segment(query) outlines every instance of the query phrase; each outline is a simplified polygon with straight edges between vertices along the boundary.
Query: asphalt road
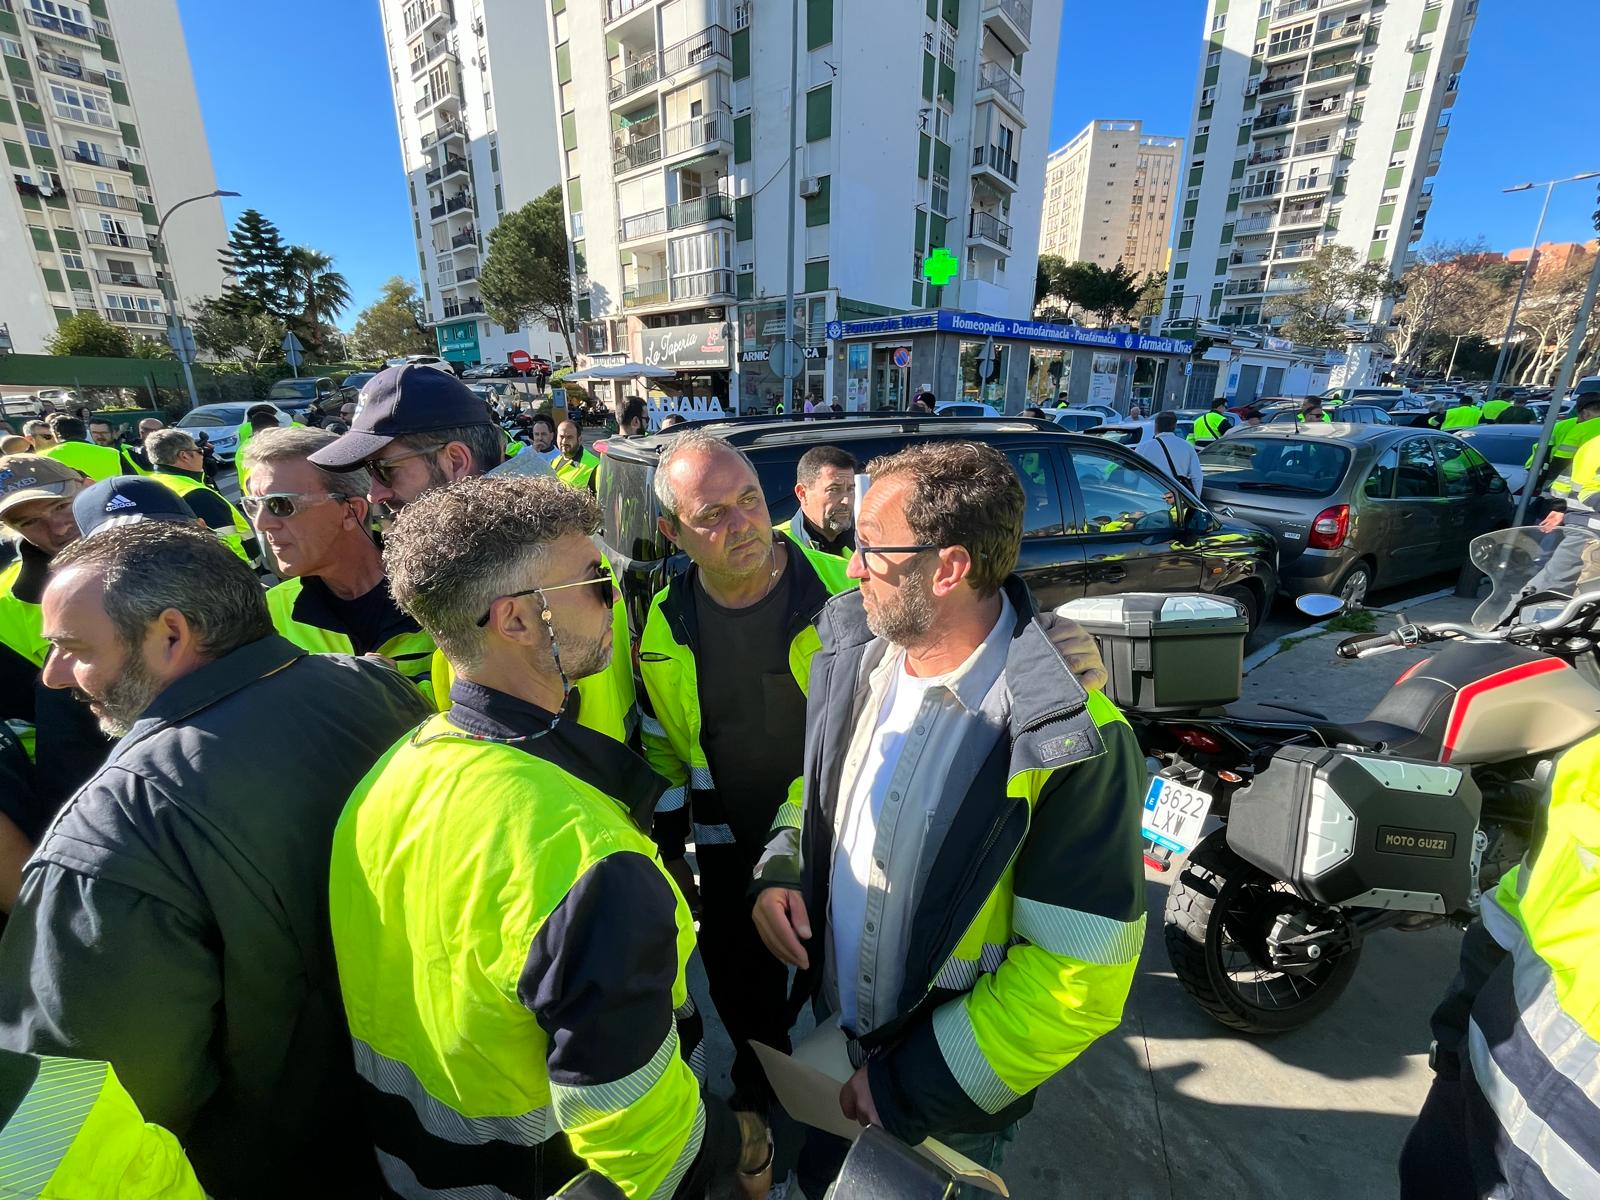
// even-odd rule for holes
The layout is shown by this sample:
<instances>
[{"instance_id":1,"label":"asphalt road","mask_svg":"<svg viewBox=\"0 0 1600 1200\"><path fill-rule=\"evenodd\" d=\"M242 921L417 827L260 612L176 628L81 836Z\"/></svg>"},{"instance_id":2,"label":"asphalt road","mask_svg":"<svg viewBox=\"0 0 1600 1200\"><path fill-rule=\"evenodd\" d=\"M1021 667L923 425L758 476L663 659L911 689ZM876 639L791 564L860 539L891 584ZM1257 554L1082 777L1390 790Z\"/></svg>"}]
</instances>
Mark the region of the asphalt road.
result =
<instances>
[{"instance_id":1,"label":"asphalt road","mask_svg":"<svg viewBox=\"0 0 1600 1200\"><path fill-rule=\"evenodd\" d=\"M1286 637L1294 637L1309 626L1320 623L1320 619L1306 616L1296 609L1292 598L1280 595L1273 608L1247 640L1246 654L1254 653ZM1402 585L1374 590L1365 601L1366 607L1383 608L1400 605L1416 597L1454 586L1457 573L1451 572L1415 580Z\"/></svg>"}]
</instances>

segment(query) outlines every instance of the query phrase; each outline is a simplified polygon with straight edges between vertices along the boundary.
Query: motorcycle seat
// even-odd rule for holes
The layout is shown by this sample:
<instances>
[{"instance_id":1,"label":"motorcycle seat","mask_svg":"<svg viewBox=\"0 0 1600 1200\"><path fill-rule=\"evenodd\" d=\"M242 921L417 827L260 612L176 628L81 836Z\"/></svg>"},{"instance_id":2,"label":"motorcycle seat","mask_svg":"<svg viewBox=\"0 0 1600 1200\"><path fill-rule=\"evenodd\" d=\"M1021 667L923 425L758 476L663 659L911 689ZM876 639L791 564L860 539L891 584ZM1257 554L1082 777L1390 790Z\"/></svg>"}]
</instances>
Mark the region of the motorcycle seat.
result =
<instances>
[{"instance_id":1,"label":"motorcycle seat","mask_svg":"<svg viewBox=\"0 0 1600 1200\"><path fill-rule=\"evenodd\" d=\"M1320 738L1330 744L1352 744L1372 749L1395 750L1418 739L1422 731L1409 725L1390 721L1369 719L1355 722L1335 722L1316 710L1275 701L1231 704L1225 710L1230 720L1247 725L1272 726L1312 726ZM1425 723L1428 714L1418 714Z\"/></svg>"},{"instance_id":2,"label":"motorcycle seat","mask_svg":"<svg viewBox=\"0 0 1600 1200\"><path fill-rule=\"evenodd\" d=\"M1422 736L1422 731L1386 721L1370 720L1346 723L1326 723L1319 726L1319 732L1331 741L1394 752Z\"/></svg>"}]
</instances>

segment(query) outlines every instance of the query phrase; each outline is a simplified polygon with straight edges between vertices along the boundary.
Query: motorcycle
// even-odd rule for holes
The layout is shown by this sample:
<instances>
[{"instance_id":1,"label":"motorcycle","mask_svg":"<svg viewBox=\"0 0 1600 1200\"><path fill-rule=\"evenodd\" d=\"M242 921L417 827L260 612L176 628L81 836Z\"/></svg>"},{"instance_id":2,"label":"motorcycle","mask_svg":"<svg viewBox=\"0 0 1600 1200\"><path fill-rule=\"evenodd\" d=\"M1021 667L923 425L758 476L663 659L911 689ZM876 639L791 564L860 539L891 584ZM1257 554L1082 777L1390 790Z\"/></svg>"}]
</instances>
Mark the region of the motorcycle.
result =
<instances>
[{"instance_id":1,"label":"motorcycle","mask_svg":"<svg viewBox=\"0 0 1600 1200\"><path fill-rule=\"evenodd\" d=\"M1414 931L1449 923L1465 929L1478 912L1480 896L1521 859L1533 839L1556 756L1600 729L1600 535L1565 526L1553 536L1533 527L1504 530L1475 539L1469 554L1495 587L1468 623L1400 621L1393 631L1347 637L1335 649L1340 657L1357 658L1422 647L1439 649L1406 671L1365 720L1346 724L1282 704L1231 704L1218 709L1126 713L1156 768L1145 801L1146 862L1163 872L1187 852L1167 897L1163 935L1173 970L1189 995L1218 1021L1240 1031L1269 1034L1303 1026L1327 1009L1350 983L1366 938L1381 930ZM1335 596L1302 597L1302 611L1327 617L1347 607ZM1201 836L1208 815L1221 826Z\"/></svg>"}]
</instances>

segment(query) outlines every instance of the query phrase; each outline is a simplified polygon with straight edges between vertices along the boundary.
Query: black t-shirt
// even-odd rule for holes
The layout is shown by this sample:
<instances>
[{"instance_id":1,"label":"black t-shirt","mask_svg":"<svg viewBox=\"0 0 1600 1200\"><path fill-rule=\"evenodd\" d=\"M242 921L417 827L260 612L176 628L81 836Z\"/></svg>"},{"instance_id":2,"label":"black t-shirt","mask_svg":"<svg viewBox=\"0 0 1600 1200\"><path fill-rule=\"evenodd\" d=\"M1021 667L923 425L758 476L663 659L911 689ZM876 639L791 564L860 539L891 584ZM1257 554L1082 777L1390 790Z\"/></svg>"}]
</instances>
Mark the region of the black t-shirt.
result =
<instances>
[{"instance_id":1,"label":"black t-shirt","mask_svg":"<svg viewBox=\"0 0 1600 1200\"><path fill-rule=\"evenodd\" d=\"M756 853L765 842L774 816L803 763L805 697L790 670L788 625L793 571L787 568L770 593L751 607L730 610L715 603L696 581L694 596L699 633L696 657L702 722L701 739L713 779L739 846Z\"/></svg>"},{"instance_id":2,"label":"black t-shirt","mask_svg":"<svg viewBox=\"0 0 1600 1200\"><path fill-rule=\"evenodd\" d=\"M808 519L802 511L798 513L806 534L815 548L829 554L837 555L854 549L854 527L847 528L831 538Z\"/></svg>"},{"instance_id":3,"label":"black t-shirt","mask_svg":"<svg viewBox=\"0 0 1600 1200\"><path fill-rule=\"evenodd\" d=\"M317 616L313 624L340 632L349 637L357 655L377 651L388 640L403 633L415 632L420 626L394 603L385 578L363 595L346 600L339 597L318 577L305 577L293 615L302 620L302 614Z\"/></svg>"}]
</instances>

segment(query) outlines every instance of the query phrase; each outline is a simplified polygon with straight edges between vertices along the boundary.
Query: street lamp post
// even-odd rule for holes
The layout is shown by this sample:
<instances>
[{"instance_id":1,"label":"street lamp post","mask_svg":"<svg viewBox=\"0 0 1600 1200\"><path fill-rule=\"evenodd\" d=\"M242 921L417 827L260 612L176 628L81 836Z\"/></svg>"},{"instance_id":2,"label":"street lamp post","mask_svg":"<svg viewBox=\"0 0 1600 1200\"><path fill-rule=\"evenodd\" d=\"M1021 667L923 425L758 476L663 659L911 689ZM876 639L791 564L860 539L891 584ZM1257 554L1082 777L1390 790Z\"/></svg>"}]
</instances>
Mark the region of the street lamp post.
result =
<instances>
[{"instance_id":1,"label":"street lamp post","mask_svg":"<svg viewBox=\"0 0 1600 1200\"><path fill-rule=\"evenodd\" d=\"M1489 398L1494 398L1496 387L1500 384L1507 361L1517 314L1528 284L1536 269L1539 240L1554 187L1564 183L1600 177L1600 172L1585 172L1570 177L1537 183L1529 182L1502 189L1504 193L1527 191L1539 187L1545 187L1545 195L1534 233L1528 263L1519 282L1492 377Z\"/></svg>"},{"instance_id":2,"label":"street lamp post","mask_svg":"<svg viewBox=\"0 0 1600 1200\"><path fill-rule=\"evenodd\" d=\"M198 406L199 402L193 380L190 358L183 332L182 308L176 273L172 268L171 256L166 252L162 234L168 219L179 209L191 203L215 198L240 196L238 192L218 189L209 193L188 197L171 206L160 219L157 226L155 240L167 259L167 276L172 293L170 310L168 314L169 341L182 367L191 408Z\"/></svg>"},{"instance_id":3,"label":"street lamp post","mask_svg":"<svg viewBox=\"0 0 1600 1200\"><path fill-rule=\"evenodd\" d=\"M1456 360L1460 341L1469 334L1462 333L1455 336L1452 352L1445 374L1445 378L1447 382L1453 375L1453 367Z\"/></svg>"}]
</instances>

